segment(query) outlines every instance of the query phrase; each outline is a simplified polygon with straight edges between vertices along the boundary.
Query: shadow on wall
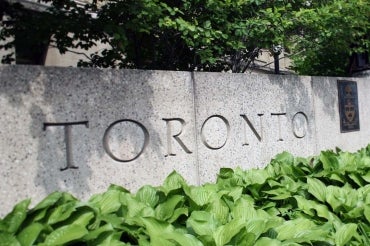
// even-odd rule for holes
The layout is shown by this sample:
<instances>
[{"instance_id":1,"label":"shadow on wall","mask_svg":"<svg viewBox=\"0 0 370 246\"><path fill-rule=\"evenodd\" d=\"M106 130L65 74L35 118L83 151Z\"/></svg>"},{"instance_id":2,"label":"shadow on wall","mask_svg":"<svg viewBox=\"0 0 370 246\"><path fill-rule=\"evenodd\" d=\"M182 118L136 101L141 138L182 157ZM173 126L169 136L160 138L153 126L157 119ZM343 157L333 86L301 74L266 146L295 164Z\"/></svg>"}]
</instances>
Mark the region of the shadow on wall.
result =
<instances>
[{"instance_id":1,"label":"shadow on wall","mask_svg":"<svg viewBox=\"0 0 370 246\"><path fill-rule=\"evenodd\" d=\"M330 77L311 77L313 94L315 102L315 107L321 104L323 113L328 116L329 116L331 121L334 121L338 112L338 108L337 97L338 99L337 82L338 78ZM320 102L316 101L320 99Z\"/></svg>"},{"instance_id":2,"label":"shadow on wall","mask_svg":"<svg viewBox=\"0 0 370 246\"><path fill-rule=\"evenodd\" d=\"M287 97L287 107L291 106L295 107L296 104L300 104L311 107L312 114L315 107L321 104L322 110L331 120L335 120L335 116L337 113L338 108L337 101L338 94L337 91L337 82L338 78L332 77L317 77L288 75L284 76L268 75L272 83L276 83L285 90L289 89L289 93L286 93ZM310 80L310 90L307 90L307 87L301 82L305 79ZM320 100L320 104L314 101L318 99ZM308 101L308 99L312 99L312 102ZM291 111L288 108L287 111ZM294 81L294 84L291 82Z\"/></svg>"},{"instance_id":3,"label":"shadow on wall","mask_svg":"<svg viewBox=\"0 0 370 246\"><path fill-rule=\"evenodd\" d=\"M12 118L8 121L15 121L15 128L19 128L19 132L15 133L14 139L24 142L30 152L37 151L37 153L18 153L24 155L23 162L17 166L13 163L0 163L10 168L2 171L6 182L9 187L16 187L17 183L24 184L24 188L18 190L12 189L7 190L9 197L17 197L21 199L33 196L33 192L39 193L40 188L47 194L57 190L70 192L81 199L91 194L92 185L96 189L104 190L108 187L96 181L96 168L91 168L91 163L97 163L96 159L109 159L110 164L100 163L102 172L115 167L123 163L118 163L108 157L103 146L103 136L110 124L121 119L128 118L143 122L150 133L151 141L158 143L151 145L152 151L163 159L163 151L159 149L161 145L159 135L152 123L148 120L154 113L151 103L153 91L149 83L152 75L148 70L145 76L141 76L138 71L128 71L85 69L57 68L49 68L33 66L5 66L0 69L1 87L0 94L12 108ZM18 178L34 177L33 182L29 179L23 181L14 179L12 173L26 172L24 176ZM127 134L127 142L135 142L137 133ZM131 84L139 80L144 89L140 92ZM122 180L121 186L129 185L130 180ZM135 168L132 163L120 168ZM145 107L145 112L140 115L139 108ZM27 124L29 129L22 132L22 127ZM65 123L77 123L68 128ZM67 152L68 142L69 137L70 150ZM0 131L0 140L4 140ZM20 194L9 194L16 192Z\"/></svg>"}]
</instances>

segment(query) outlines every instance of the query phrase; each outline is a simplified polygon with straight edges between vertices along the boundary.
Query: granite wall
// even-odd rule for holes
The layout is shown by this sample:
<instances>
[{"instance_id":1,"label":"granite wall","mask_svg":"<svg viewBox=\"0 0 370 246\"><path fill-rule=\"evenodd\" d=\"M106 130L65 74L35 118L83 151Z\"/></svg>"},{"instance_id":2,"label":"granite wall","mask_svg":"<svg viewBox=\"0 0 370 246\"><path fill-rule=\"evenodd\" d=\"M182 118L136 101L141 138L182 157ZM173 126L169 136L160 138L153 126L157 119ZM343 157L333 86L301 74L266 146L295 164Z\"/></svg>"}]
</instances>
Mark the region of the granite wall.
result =
<instances>
[{"instance_id":1,"label":"granite wall","mask_svg":"<svg viewBox=\"0 0 370 246\"><path fill-rule=\"evenodd\" d=\"M257 168L266 165L275 154L286 150L296 155L307 156L316 154L322 149L338 147L351 151L364 147L370 142L370 119L367 105L370 100L370 78L342 78L287 76L189 72L62 68L50 68L34 66L2 66L0 73L0 217L8 213L16 202L26 198L32 198L34 204L55 190L67 191L82 199L88 199L91 194L105 191L111 182L135 191L144 184L160 185L168 174L175 170L185 177L190 184L198 184L215 181L217 173L221 167ZM358 89L358 111L360 130L341 132L338 102L337 80L355 81Z\"/></svg>"}]
</instances>

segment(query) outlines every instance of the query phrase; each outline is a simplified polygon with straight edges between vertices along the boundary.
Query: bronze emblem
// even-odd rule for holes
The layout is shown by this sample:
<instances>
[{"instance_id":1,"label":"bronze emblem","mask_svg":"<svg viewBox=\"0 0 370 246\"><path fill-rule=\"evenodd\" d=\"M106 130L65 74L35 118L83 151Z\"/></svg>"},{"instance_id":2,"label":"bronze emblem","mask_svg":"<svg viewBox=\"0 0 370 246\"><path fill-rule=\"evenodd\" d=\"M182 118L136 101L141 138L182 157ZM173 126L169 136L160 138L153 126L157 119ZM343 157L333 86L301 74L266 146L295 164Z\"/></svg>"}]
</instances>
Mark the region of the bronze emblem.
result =
<instances>
[{"instance_id":1,"label":"bronze emblem","mask_svg":"<svg viewBox=\"0 0 370 246\"><path fill-rule=\"evenodd\" d=\"M341 132L356 131L360 129L358 102L357 86L356 82L352 81L337 81L338 90L339 108L340 118L340 122Z\"/></svg>"},{"instance_id":2,"label":"bronze emblem","mask_svg":"<svg viewBox=\"0 0 370 246\"><path fill-rule=\"evenodd\" d=\"M345 114L346 118L349 122L353 122L355 118L356 110L355 112L355 107L351 101L352 100L347 100L347 102L344 106L345 110Z\"/></svg>"}]
</instances>

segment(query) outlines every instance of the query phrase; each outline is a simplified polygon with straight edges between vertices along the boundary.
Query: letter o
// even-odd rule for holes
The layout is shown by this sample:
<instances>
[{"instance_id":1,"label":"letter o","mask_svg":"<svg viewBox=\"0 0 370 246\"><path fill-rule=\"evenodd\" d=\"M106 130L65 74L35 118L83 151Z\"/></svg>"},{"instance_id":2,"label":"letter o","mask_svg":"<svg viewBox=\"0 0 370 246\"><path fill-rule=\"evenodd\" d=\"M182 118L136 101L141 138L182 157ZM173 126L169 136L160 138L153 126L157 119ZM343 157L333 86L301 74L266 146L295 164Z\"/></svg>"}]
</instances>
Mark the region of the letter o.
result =
<instances>
[{"instance_id":1,"label":"letter o","mask_svg":"<svg viewBox=\"0 0 370 246\"><path fill-rule=\"evenodd\" d=\"M297 133L296 128L294 123L296 118L298 115L302 115L306 123L307 126L308 124L308 119L307 115L303 112L297 112L292 118L292 127L293 133L296 138L304 138L306 136L307 132L306 130L300 135Z\"/></svg>"},{"instance_id":2,"label":"letter o","mask_svg":"<svg viewBox=\"0 0 370 246\"><path fill-rule=\"evenodd\" d=\"M225 145L229 137L230 131L230 126L228 120L224 117L220 115L212 115L206 119L202 125L201 130L201 139L203 143L207 148L215 150L220 149ZM207 142L203 132L204 127L206 124L211 118L218 118L222 120L225 124L227 129L227 134L226 138L224 142L221 146L215 147L212 146L208 143Z\"/></svg>"},{"instance_id":3,"label":"letter o","mask_svg":"<svg viewBox=\"0 0 370 246\"><path fill-rule=\"evenodd\" d=\"M128 119L122 119L124 120L119 120L112 123L106 130L103 137L103 145L104 149L109 156L113 159L119 162L128 162L132 161L136 159L143 153L149 142L149 133L145 126L141 124L141 123L134 120ZM130 122L135 124L143 131L144 135L144 141L140 151L136 156L130 159L124 160L126 159L121 159L115 156L112 152L109 146L108 141L108 137L109 133L115 125L124 122Z\"/></svg>"}]
</instances>

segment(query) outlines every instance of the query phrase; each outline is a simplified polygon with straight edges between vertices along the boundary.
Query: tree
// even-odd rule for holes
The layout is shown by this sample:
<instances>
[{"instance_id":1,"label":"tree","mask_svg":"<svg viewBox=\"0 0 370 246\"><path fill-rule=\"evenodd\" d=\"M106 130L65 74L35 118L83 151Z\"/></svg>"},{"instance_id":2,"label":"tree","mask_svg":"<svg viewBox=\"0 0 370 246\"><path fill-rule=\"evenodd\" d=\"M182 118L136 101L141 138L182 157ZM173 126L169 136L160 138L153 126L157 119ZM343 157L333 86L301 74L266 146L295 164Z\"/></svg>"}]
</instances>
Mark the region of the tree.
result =
<instances>
[{"instance_id":1,"label":"tree","mask_svg":"<svg viewBox=\"0 0 370 246\"><path fill-rule=\"evenodd\" d=\"M11 17L2 20L0 38L5 40L23 33L32 40L36 40L41 36L51 36L50 45L55 46L63 53L73 48L88 50L98 42L109 44L110 48L99 53L87 54L89 61L80 61L78 65L83 66L150 69L220 71L244 72L258 55L261 48L270 48L274 45L282 45L293 54L294 69L299 73L317 75L342 75L346 72L347 60L353 51L369 51L369 1L347 0L296 1L292 0L117 0L98 2L82 5L70 0L43 0L51 6L37 15L25 15L25 10L18 4L10 4L2 0L4 6L2 15ZM8 48L15 44L13 40L2 48ZM11 56L3 58L3 62L10 62ZM36 27L38 31L26 31Z\"/></svg>"},{"instance_id":2,"label":"tree","mask_svg":"<svg viewBox=\"0 0 370 246\"><path fill-rule=\"evenodd\" d=\"M370 0L347 0L345 1L329 1L325 4L306 9L301 10L295 13L295 17L297 29L297 33L291 37L291 41L294 52L299 52L299 55L293 57L294 65L294 69L301 74L316 75L348 75L351 71L349 67L350 56L354 54L362 54L360 53L370 54Z\"/></svg>"}]
</instances>

